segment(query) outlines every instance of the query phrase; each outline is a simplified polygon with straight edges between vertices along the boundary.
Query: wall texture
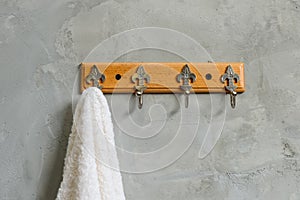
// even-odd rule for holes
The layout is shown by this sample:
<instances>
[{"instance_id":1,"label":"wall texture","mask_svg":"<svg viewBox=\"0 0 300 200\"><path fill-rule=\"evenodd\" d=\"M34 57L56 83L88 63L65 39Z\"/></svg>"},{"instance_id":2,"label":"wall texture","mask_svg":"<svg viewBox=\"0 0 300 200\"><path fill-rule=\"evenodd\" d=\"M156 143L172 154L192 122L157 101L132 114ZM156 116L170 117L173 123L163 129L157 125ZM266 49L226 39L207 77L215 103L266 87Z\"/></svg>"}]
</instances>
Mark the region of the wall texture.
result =
<instances>
[{"instance_id":1,"label":"wall texture","mask_svg":"<svg viewBox=\"0 0 300 200\"><path fill-rule=\"evenodd\" d=\"M215 61L240 61L245 63L246 70L247 92L238 96L238 105L234 111L227 107L226 120L221 137L211 154L201 161L197 156L201 139L198 135L188 150L177 160L170 165L154 172L141 174L123 173L125 192L128 200L165 200L170 199L255 200L300 200L300 168L298 164L300 156L300 47L300 2L296 0L248 0L244 1L236 0L174 0L128 1L120 0L0 0L0 7L0 142L0 199L54 199L61 180L64 156L72 123L72 103L73 85L78 71L77 66L97 44L113 35L126 30L140 27L153 26L174 29L192 37L204 47ZM139 151L159 147L161 141L167 142L175 131L182 113L177 111L182 99L177 100L171 95L146 95L145 100L145 108L141 111L132 108L131 118L138 124L145 125L152 121L166 120L166 124L159 134L164 135L162 140L152 140L141 143L128 138L123 134L126 124L119 121L118 113L114 112L117 144L125 148L132 146ZM170 54L153 51L136 51L117 59L125 61L177 61L182 59ZM204 104L210 101L206 96L196 96L204 111L198 112L204 127L208 126L203 121L210 118L205 113L209 113ZM164 115L154 109L148 116L149 105L158 104L164 107ZM128 160L120 158L121 166L138 164L138 160ZM120 98L116 100L121 107L137 106ZM192 120L194 112L190 112L185 118ZM107 95L108 100L112 101L112 96Z\"/></svg>"}]
</instances>

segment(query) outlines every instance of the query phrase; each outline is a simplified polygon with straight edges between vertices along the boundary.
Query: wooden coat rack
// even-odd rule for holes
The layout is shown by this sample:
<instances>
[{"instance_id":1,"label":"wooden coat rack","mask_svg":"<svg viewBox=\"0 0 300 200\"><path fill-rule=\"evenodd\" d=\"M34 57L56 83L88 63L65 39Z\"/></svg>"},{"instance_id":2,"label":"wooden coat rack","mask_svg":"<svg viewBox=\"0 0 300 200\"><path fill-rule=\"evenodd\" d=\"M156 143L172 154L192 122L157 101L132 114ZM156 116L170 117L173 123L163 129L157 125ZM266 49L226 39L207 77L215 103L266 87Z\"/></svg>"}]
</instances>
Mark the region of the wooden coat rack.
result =
<instances>
[{"instance_id":1,"label":"wooden coat rack","mask_svg":"<svg viewBox=\"0 0 300 200\"><path fill-rule=\"evenodd\" d=\"M153 93L157 94L168 93L185 93L187 96L191 93L213 93L226 92L230 94L232 107L235 107L235 97L237 93L241 93L245 91L244 67L244 63L227 63L222 63L81 63L81 92L90 87L94 86L100 88L103 93L136 93L138 97L145 93Z\"/></svg>"}]
</instances>

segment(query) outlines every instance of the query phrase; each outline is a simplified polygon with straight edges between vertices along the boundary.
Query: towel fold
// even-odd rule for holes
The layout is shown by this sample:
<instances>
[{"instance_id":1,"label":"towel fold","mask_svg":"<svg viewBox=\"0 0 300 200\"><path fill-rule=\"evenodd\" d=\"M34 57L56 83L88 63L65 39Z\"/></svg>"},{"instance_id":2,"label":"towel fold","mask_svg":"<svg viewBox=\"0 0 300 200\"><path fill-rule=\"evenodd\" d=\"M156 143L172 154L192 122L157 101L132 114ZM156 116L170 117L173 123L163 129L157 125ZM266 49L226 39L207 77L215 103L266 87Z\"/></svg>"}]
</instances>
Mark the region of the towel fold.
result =
<instances>
[{"instance_id":1,"label":"towel fold","mask_svg":"<svg viewBox=\"0 0 300 200\"><path fill-rule=\"evenodd\" d=\"M70 134L65 163L62 182L56 198L58 200L125 200L121 175L115 145L113 127L111 119L111 114L106 99L103 94L102 91L94 87L90 87L84 91L78 103L75 111L72 129L72 133Z\"/></svg>"}]
</instances>

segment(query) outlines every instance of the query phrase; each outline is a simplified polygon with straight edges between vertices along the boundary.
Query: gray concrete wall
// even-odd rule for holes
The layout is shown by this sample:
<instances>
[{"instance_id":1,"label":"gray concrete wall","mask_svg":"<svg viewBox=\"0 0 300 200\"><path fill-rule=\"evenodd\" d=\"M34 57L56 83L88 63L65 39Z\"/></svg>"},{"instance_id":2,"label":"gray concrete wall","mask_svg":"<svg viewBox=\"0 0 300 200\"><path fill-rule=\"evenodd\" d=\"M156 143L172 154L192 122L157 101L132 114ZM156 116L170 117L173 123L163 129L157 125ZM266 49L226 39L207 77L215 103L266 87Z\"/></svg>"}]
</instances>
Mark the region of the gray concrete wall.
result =
<instances>
[{"instance_id":1,"label":"gray concrete wall","mask_svg":"<svg viewBox=\"0 0 300 200\"><path fill-rule=\"evenodd\" d=\"M1 0L0 5L0 142L0 199L54 199L61 180L63 164L68 137L72 123L72 107L73 85L78 71L77 66L97 44L115 34L130 29L148 26L164 27L179 31L193 38L204 47L215 61L240 61L245 63L247 92L238 96L238 104L235 110L230 109L226 98L219 96L219 100L225 101L227 109L225 124L219 141L209 156L202 160L197 158L202 139L198 134L190 147L178 160L154 172L141 174L123 173L125 192L128 200L202 199L255 200L300 200L300 168L298 164L300 148L300 127L299 123L300 111L300 0L248 0L244 1L236 0L175 0L130 1L118 0L54 0L50 1L30 0ZM199 133L208 127L209 97L202 95L195 97L200 104L201 112L180 111L179 106L183 100L180 96L178 100L172 95L147 95L145 99L145 108L141 111L136 110L134 99L128 100L128 96L117 97L111 105L113 112L117 144L122 147L145 152L154 150L169 141L177 130L179 119L193 120L195 116L200 117L200 128L196 129ZM135 140L123 134L127 131L126 120L128 116L118 114L117 106L122 113L122 108L129 108L133 120L141 127L152 121L166 121L160 132L161 139ZM121 61L182 61L177 55L150 50L131 52L117 59ZM134 165L152 165L121 157L121 166ZM161 107L149 112L149 106L158 103ZM196 128L187 125L186 134ZM114 98L110 95L106 95L110 103Z\"/></svg>"}]
</instances>

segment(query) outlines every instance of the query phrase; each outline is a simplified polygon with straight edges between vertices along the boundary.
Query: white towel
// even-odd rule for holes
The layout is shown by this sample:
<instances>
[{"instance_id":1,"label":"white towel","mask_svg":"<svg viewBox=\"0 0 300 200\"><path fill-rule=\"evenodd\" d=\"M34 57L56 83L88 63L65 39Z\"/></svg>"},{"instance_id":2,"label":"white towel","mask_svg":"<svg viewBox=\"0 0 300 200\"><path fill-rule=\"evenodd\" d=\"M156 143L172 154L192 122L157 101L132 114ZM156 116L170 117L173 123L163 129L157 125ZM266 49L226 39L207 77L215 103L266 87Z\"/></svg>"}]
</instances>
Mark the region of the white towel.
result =
<instances>
[{"instance_id":1,"label":"white towel","mask_svg":"<svg viewBox=\"0 0 300 200\"><path fill-rule=\"evenodd\" d=\"M84 91L77 105L73 122L72 132L69 138L69 142L66 156L62 182L56 198L58 200L125 200L121 175L115 145L113 127L111 119L111 114L106 99L103 94L102 91L92 86Z\"/></svg>"}]
</instances>

